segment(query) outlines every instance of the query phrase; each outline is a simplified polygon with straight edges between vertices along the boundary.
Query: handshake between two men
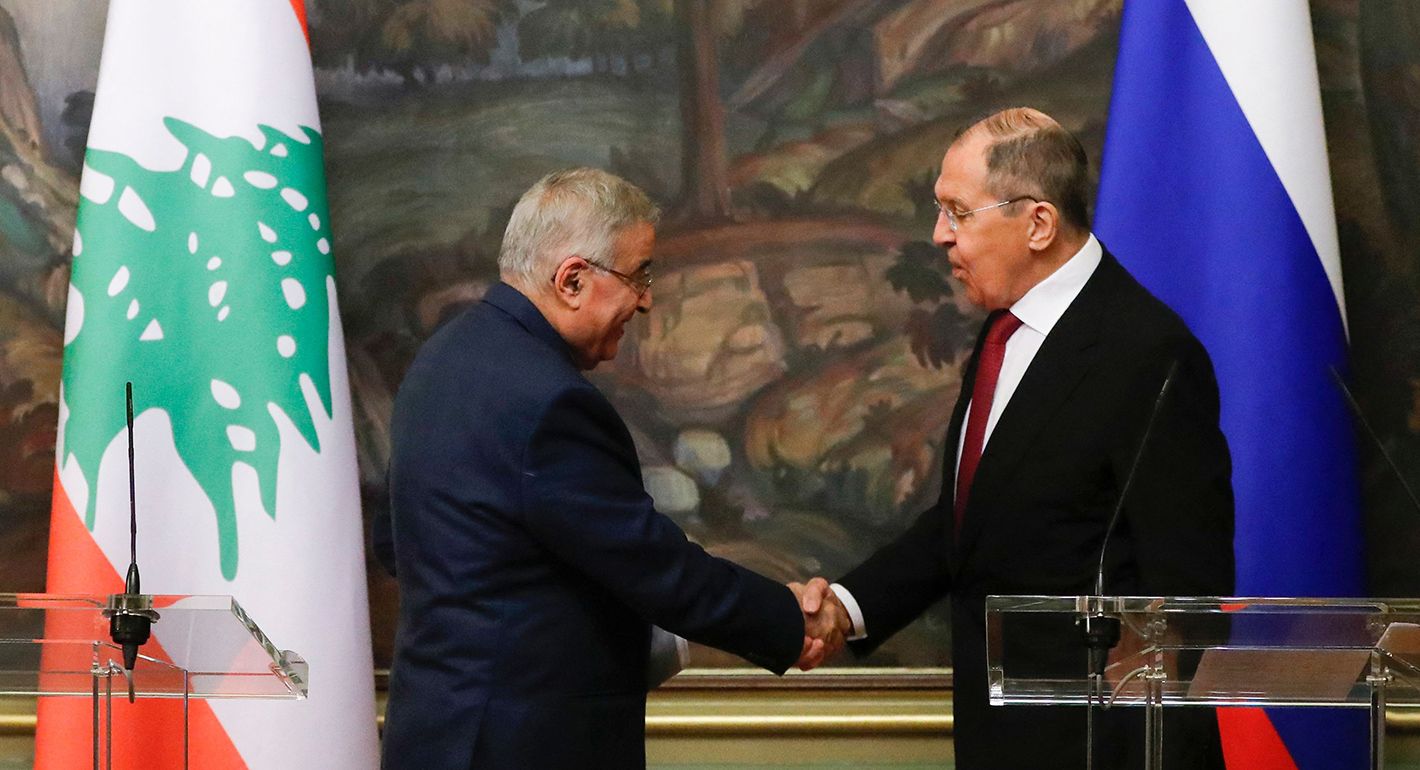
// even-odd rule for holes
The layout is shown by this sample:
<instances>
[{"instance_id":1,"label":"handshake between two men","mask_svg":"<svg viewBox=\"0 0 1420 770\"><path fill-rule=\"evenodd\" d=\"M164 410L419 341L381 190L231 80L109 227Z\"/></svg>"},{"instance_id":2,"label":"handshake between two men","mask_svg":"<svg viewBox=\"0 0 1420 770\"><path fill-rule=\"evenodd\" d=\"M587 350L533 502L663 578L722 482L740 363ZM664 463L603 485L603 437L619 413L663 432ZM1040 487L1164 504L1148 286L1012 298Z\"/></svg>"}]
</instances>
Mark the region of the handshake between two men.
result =
<instances>
[{"instance_id":1,"label":"handshake between two men","mask_svg":"<svg viewBox=\"0 0 1420 770\"><path fill-rule=\"evenodd\" d=\"M942 497L901 534L840 578L841 594L823 578L789 584L803 617L796 617L777 582L708 553L656 509L645 488L635 441L614 406L583 373L615 357L629 321L653 309L656 206L633 184L595 168L557 171L536 182L514 206L498 258L500 281L428 339L404 377L391 416L390 516L375 528L399 579L401 607L383 743L385 770L550 767L645 767L645 691L652 625L737 655L769 671L815 668L852 640L867 652L949 594L952 626L954 757L958 768L1066 767L1085 759L1075 714L990 708L987 687L983 598L990 593L1086 591L1092 571L1077 555L1097 552L1141 434L1141 415L1159 404L1157 436L1123 519L1130 533L1112 554L1126 568L1107 588L1116 593L1231 595L1234 570L1230 455L1219 426L1219 394L1207 352L1177 315L1142 288L1089 231L1090 172L1084 147L1054 119L1032 108L1012 108L973 123L947 148L933 192L938 214L931 236L971 303L989 314L961 376L962 387L946 433ZM1204 724L1169 745L1207 753L1177 765L1200 769L1222 767L1216 718L1200 710ZM1174 365L1178 374L1167 402L1155 395Z\"/></svg>"},{"instance_id":2,"label":"handshake between two men","mask_svg":"<svg viewBox=\"0 0 1420 770\"><path fill-rule=\"evenodd\" d=\"M855 629L849 612L823 577L815 577L806 584L795 582L787 584L799 603L804 616L805 634L801 654L796 664L801 670L808 671L820 665L841 651L847 640L855 635Z\"/></svg>"}]
</instances>

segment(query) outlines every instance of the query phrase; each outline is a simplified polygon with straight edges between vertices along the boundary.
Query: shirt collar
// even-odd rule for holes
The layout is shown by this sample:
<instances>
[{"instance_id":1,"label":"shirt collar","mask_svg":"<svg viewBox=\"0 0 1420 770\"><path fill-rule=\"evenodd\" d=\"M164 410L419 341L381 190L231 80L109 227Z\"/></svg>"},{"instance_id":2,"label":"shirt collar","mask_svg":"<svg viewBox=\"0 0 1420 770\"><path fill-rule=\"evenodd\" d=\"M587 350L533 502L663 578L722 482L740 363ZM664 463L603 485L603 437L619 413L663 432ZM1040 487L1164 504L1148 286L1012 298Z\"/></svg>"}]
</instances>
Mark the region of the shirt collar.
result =
<instances>
[{"instance_id":1,"label":"shirt collar","mask_svg":"<svg viewBox=\"0 0 1420 770\"><path fill-rule=\"evenodd\" d=\"M1091 234L1081 249L1050 275L1033 287L1010 308L1010 312L1022 321L1024 325L1046 337L1083 288L1102 260L1103 249L1098 240Z\"/></svg>"}]
</instances>

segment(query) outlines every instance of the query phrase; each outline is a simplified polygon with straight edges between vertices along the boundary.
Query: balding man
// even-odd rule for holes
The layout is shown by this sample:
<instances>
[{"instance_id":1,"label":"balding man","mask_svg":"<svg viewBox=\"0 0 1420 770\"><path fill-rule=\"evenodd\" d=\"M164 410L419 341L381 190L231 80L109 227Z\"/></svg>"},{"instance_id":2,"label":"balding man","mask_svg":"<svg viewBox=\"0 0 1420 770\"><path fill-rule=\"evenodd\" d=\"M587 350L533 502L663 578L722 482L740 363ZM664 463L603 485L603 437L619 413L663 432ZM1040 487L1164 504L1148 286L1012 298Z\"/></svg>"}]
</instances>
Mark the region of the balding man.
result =
<instances>
[{"instance_id":1,"label":"balding man","mask_svg":"<svg viewBox=\"0 0 1420 770\"><path fill-rule=\"evenodd\" d=\"M1208 354L1179 318L1133 279L1091 234L1086 214L1090 191L1087 158L1078 141L1048 116L1033 109L1011 109L989 116L966 129L945 153L934 191L940 212L933 235L972 302L989 312L965 372L947 435L941 498L910 528L832 586L817 578L805 594L805 608L843 603L854 620L854 651L872 651L944 595L951 595L956 763L961 770L1084 767L1086 718L1080 708L988 707L984 602L986 595L1080 595L1093 593L1097 554L1167 371L1178 365L1106 555L1106 595L1230 595L1233 590L1233 506L1228 449L1219 428L1218 390ZM1212 710L1184 709L1170 716L1165 732L1170 767L1222 767ZM1114 709L1099 716L1096 768L1142 767L1142 715L1138 709ZM1018 637L1019 663L1049 665L1064 657L1083 672L1083 649L1037 649ZM1163 190L1158 205L1170 205Z\"/></svg>"},{"instance_id":2,"label":"balding man","mask_svg":"<svg viewBox=\"0 0 1420 770\"><path fill-rule=\"evenodd\" d=\"M644 768L644 710L653 623L684 637L730 651L778 674L794 664L812 666L828 640L839 644L847 621L820 614L807 624L794 594L783 585L708 554L656 510L644 489L631 435L613 407L581 373L615 357L627 322L651 308L655 208L641 191L618 177L591 168L549 174L526 192L511 214L499 259L501 279L481 302L448 323L425 344L403 381L393 412L390 472L393 540L401 602L383 750L384 767L418 770Z\"/></svg>"}]
</instances>

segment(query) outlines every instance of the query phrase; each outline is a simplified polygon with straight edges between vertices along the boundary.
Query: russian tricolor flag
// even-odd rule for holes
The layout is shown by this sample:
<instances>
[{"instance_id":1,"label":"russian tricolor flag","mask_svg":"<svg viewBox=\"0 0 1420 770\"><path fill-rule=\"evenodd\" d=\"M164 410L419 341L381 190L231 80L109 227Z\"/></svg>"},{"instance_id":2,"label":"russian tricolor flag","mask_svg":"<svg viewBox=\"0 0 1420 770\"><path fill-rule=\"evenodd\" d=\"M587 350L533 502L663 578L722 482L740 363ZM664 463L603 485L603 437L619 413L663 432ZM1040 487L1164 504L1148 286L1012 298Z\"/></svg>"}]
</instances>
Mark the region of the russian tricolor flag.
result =
<instances>
[{"instance_id":1,"label":"russian tricolor flag","mask_svg":"<svg viewBox=\"0 0 1420 770\"><path fill-rule=\"evenodd\" d=\"M1243 596L1358 596L1364 593L1359 487L1351 423L1328 367L1346 373L1347 339L1340 261L1310 20L1307 0L1129 0L1125 3L1095 225L1100 240L1153 292L1181 314L1212 355L1221 388L1223 427L1233 454L1236 501L1237 592ZM1364 711L1219 709L1225 752L1232 768L1352 768L1365 766L1367 747Z\"/></svg>"}]
</instances>

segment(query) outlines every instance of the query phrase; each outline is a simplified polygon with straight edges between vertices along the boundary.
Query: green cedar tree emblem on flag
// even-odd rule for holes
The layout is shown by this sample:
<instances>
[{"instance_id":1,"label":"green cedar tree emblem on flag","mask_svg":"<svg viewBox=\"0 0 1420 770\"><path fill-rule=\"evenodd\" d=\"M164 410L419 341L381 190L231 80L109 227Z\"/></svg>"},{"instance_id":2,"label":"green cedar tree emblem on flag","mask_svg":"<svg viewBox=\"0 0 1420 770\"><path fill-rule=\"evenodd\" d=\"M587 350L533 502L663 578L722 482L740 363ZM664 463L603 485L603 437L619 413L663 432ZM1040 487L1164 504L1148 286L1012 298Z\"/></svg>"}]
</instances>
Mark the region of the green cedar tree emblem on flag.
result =
<instances>
[{"instance_id":1,"label":"green cedar tree emblem on flag","mask_svg":"<svg viewBox=\"0 0 1420 770\"><path fill-rule=\"evenodd\" d=\"M238 550L233 483L233 464L246 463L257 472L263 506L274 518L279 442L274 410L282 410L313 449L320 450L313 417L302 394L301 380L308 376L328 416L331 411L327 279L332 275L321 135L306 127L303 141L262 125L263 148L241 137L219 138L170 117L163 125L188 151L182 167L170 172L149 171L124 154L89 149L85 166L102 174L96 187L109 193L100 205L87 193L79 212L70 302L82 305L69 313L63 393L70 415L63 432L64 461L76 459L91 492L82 515L90 530L95 524L95 491L102 452L124 428L123 381L134 381L135 415L151 407L165 410L171 419L177 452L215 507L222 575L231 580L237 572Z\"/></svg>"}]
</instances>

